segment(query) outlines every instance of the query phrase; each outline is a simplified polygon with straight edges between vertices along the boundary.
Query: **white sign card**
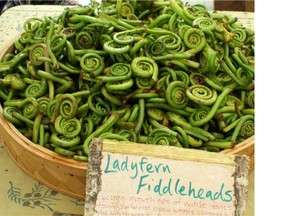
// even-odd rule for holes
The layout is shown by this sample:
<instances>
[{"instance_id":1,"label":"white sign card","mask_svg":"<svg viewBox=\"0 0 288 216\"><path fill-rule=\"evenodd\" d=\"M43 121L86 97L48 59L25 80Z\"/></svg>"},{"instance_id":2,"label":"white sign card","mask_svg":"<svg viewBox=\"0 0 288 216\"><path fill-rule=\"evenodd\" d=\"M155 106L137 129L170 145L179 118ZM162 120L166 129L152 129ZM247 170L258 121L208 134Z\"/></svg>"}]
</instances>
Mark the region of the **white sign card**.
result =
<instances>
[{"instance_id":1,"label":"white sign card","mask_svg":"<svg viewBox=\"0 0 288 216\"><path fill-rule=\"evenodd\" d=\"M198 150L188 150L171 147L156 146L139 144L129 143L103 141L99 139L95 139L91 142L90 151L90 157L88 165L87 178L85 211L85 215L94 216L163 216L175 215L204 216L226 216L241 215L245 207L245 201L248 171L248 159L244 156L237 156L206 152Z\"/></svg>"}]
</instances>

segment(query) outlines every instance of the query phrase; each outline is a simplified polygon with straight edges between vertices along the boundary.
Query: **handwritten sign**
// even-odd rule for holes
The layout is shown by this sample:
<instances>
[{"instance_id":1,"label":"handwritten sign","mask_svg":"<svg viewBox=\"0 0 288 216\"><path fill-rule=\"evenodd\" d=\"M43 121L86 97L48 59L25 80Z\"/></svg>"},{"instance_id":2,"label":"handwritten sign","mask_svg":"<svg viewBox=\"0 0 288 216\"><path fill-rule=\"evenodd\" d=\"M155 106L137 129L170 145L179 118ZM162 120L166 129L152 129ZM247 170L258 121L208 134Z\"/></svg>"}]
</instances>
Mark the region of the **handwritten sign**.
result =
<instances>
[{"instance_id":1,"label":"handwritten sign","mask_svg":"<svg viewBox=\"0 0 288 216\"><path fill-rule=\"evenodd\" d=\"M188 150L170 147L152 146L130 143L108 142L97 139L91 143L91 154L88 167L85 211L85 215L102 216L122 215L123 216L147 216L164 215L227 216L240 215L245 207L245 188L247 184L248 167L248 159L242 156L220 155L222 154L193 150Z\"/></svg>"}]
</instances>

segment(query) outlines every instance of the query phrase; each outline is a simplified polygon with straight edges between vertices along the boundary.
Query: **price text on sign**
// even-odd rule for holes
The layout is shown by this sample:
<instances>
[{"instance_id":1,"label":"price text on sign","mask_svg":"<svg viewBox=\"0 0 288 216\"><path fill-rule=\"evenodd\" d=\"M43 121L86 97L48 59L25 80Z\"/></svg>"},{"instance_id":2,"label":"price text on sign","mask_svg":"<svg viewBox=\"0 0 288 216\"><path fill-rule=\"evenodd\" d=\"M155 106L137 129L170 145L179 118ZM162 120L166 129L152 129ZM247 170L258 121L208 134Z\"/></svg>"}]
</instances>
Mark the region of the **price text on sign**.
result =
<instances>
[{"instance_id":1,"label":"price text on sign","mask_svg":"<svg viewBox=\"0 0 288 216\"><path fill-rule=\"evenodd\" d=\"M156 215L196 215L194 216L209 215L228 216L235 215L236 209L237 197L235 193L235 173L236 163L214 163L196 160L178 160L153 156L116 153L102 151L101 156L99 173L100 183L98 186L99 191L93 207L93 215L121 215L125 216Z\"/></svg>"}]
</instances>

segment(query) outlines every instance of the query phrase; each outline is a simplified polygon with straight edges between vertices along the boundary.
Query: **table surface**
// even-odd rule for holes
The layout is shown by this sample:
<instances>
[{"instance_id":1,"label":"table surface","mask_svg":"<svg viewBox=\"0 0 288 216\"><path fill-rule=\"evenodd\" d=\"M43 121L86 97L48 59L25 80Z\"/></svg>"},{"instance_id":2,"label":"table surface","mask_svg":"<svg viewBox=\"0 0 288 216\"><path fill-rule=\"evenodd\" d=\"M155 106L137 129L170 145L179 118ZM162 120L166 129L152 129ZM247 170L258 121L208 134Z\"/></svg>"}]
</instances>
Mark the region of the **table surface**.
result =
<instances>
[{"instance_id":1,"label":"table surface","mask_svg":"<svg viewBox=\"0 0 288 216\"><path fill-rule=\"evenodd\" d=\"M30 177L25 173L14 163L5 150L5 149L0 137L0 174L1 178L0 191L0 198L1 202L0 209L0 215L10 216L21 215L25 216L29 215L32 216L36 215L43 216L51 216L53 213L58 212L83 215L85 202L66 196L48 188L46 186ZM20 6L16 6L4 12L0 17L0 50L1 50L18 35L23 31L23 21L31 17L56 16L62 12L64 8L63 6L54 6L49 5L49 7L41 5L24 5ZM254 170L249 174L248 183L249 181L248 189L247 206L246 211L243 216L254 216ZM254 13L244 12L225 12L237 17L240 23L249 28L254 29Z\"/></svg>"}]
</instances>

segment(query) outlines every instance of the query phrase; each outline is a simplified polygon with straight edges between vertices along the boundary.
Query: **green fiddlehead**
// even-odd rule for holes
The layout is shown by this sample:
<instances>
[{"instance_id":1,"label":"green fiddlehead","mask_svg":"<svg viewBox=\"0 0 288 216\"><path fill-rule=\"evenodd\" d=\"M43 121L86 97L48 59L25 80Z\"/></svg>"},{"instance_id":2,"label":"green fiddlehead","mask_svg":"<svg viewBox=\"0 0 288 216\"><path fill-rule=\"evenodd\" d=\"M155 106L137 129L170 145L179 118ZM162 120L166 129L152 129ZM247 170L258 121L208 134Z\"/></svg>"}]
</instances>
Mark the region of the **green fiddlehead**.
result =
<instances>
[{"instance_id":1,"label":"green fiddlehead","mask_svg":"<svg viewBox=\"0 0 288 216\"><path fill-rule=\"evenodd\" d=\"M119 44L117 43L113 40L108 40L110 41L106 41L103 46L104 50L110 54L115 55L119 55L124 54L129 52L130 48L130 46L128 45Z\"/></svg>"},{"instance_id":2,"label":"green fiddlehead","mask_svg":"<svg viewBox=\"0 0 288 216\"><path fill-rule=\"evenodd\" d=\"M186 91L187 97L192 101L197 104L202 105L209 105L207 106L214 104L217 98L217 94L218 95L215 89L211 89L204 85L195 85L188 87L188 89Z\"/></svg>"},{"instance_id":3,"label":"green fiddlehead","mask_svg":"<svg viewBox=\"0 0 288 216\"><path fill-rule=\"evenodd\" d=\"M233 43L233 41L238 41L236 42L244 43L246 39L246 33L244 29L236 28L238 29L234 29L230 32L233 33L235 35L231 43Z\"/></svg>"},{"instance_id":4,"label":"green fiddlehead","mask_svg":"<svg viewBox=\"0 0 288 216\"><path fill-rule=\"evenodd\" d=\"M111 109L109 105L104 100L99 97L98 93L92 93L88 98L87 103L88 101L88 105L91 110L92 111L96 113L101 116L105 116L109 113Z\"/></svg>"},{"instance_id":5,"label":"green fiddlehead","mask_svg":"<svg viewBox=\"0 0 288 216\"><path fill-rule=\"evenodd\" d=\"M79 135L81 131L81 121L74 117L74 118L69 119L65 119L60 115L56 118L54 126L57 133L62 134L64 137L69 138L73 138Z\"/></svg>"},{"instance_id":6,"label":"green fiddlehead","mask_svg":"<svg viewBox=\"0 0 288 216\"><path fill-rule=\"evenodd\" d=\"M227 97L227 95L233 91L236 85L234 83L233 85L225 87L222 92L217 98L212 107L210 111L205 117L198 121L194 121L193 118L191 122L190 120L190 124L193 126L201 126L203 125L213 118L216 113L218 109L221 104L222 100L224 100L225 97Z\"/></svg>"},{"instance_id":7,"label":"green fiddlehead","mask_svg":"<svg viewBox=\"0 0 288 216\"><path fill-rule=\"evenodd\" d=\"M92 48L94 44L94 39L93 41L94 35L91 35L91 33L87 31L82 31L78 33L77 33L75 38L75 42L77 46L77 48L82 49L88 49Z\"/></svg>"},{"instance_id":8,"label":"green fiddlehead","mask_svg":"<svg viewBox=\"0 0 288 216\"><path fill-rule=\"evenodd\" d=\"M47 111L48 103L49 105L50 99L47 97L41 97L37 99L38 104L39 108L39 113L46 115Z\"/></svg>"},{"instance_id":9,"label":"green fiddlehead","mask_svg":"<svg viewBox=\"0 0 288 216\"><path fill-rule=\"evenodd\" d=\"M157 82L158 78L158 75L159 71L158 66L156 62L150 58L144 56L142 57L138 57L134 58L132 62L131 61L131 66L133 74L133 75L138 76L144 78L150 78L151 76L151 82Z\"/></svg>"},{"instance_id":10,"label":"green fiddlehead","mask_svg":"<svg viewBox=\"0 0 288 216\"><path fill-rule=\"evenodd\" d=\"M132 142L137 142L137 135L133 129L122 129L124 128L120 129L121 130L117 131L117 135L118 134L123 137L124 137L128 140Z\"/></svg>"},{"instance_id":11,"label":"green fiddlehead","mask_svg":"<svg viewBox=\"0 0 288 216\"><path fill-rule=\"evenodd\" d=\"M186 51L187 53L192 54L196 54L198 53L205 47L206 43L205 34L200 30L196 28L188 28L190 29L186 30L183 36L184 45L185 44L190 50Z\"/></svg>"},{"instance_id":12,"label":"green fiddlehead","mask_svg":"<svg viewBox=\"0 0 288 216\"><path fill-rule=\"evenodd\" d=\"M53 53L56 53L54 54L59 55L63 50L66 44L67 39L65 34L56 34L58 35L54 35L51 39L51 42L50 47Z\"/></svg>"},{"instance_id":13,"label":"green fiddlehead","mask_svg":"<svg viewBox=\"0 0 288 216\"><path fill-rule=\"evenodd\" d=\"M165 117L165 113L161 110L156 108L150 108L146 109L146 112L149 117L158 121L163 121Z\"/></svg>"},{"instance_id":14,"label":"green fiddlehead","mask_svg":"<svg viewBox=\"0 0 288 216\"><path fill-rule=\"evenodd\" d=\"M132 5L128 2L122 2L122 0L121 1L117 1L116 6L116 10L118 18L119 17L125 18L132 14L134 14L134 9L133 5Z\"/></svg>"},{"instance_id":15,"label":"green fiddlehead","mask_svg":"<svg viewBox=\"0 0 288 216\"><path fill-rule=\"evenodd\" d=\"M133 43L136 39L137 38L132 35L137 34L138 34L142 32L143 31L145 30L141 28L137 29L135 29L126 31L122 31L117 33L113 35L113 40L115 43L125 45Z\"/></svg>"},{"instance_id":16,"label":"green fiddlehead","mask_svg":"<svg viewBox=\"0 0 288 216\"><path fill-rule=\"evenodd\" d=\"M154 130L148 135L148 137L146 143L157 145L168 146L181 146L177 139L177 132L174 131L167 128L158 128Z\"/></svg>"},{"instance_id":17,"label":"green fiddlehead","mask_svg":"<svg viewBox=\"0 0 288 216\"><path fill-rule=\"evenodd\" d=\"M43 25L43 20L38 18L30 18L28 19L24 22L23 27L25 32L32 32L32 33L34 32Z\"/></svg>"},{"instance_id":18,"label":"green fiddlehead","mask_svg":"<svg viewBox=\"0 0 288 216\"><path fill-rule=\"evenodd\" d=\"M39 66L43 64L44 62L45 61L41 60L40 61L41 57L45 57L49 56L46 45L42 43L38 43L40 44L35 44L31 49L29 53L29 57L31 64L35 66Z\"/></svg>"},{"instance_id":19,"label":"green fiddlehead","mask_svg":"<svg viewBox=\"0 0 288 216\"><path fill-rule=\"evenodd\" d=\"M179 81L173 81L175 82L171 82L168 86L165 93L166 97L166 99L169 105L177 109L182 109L186 106L188 102L188 98L186 95L186 90L185 85L183 82Z\"/></svg>"},{"instance_id":20,"label":"green fiddlehead","mask_svg":"<svg viewBox=\"0 0 288 216\"><path fill-rule=\"evenodd\" d=\"M215 74L218 70L220 66L219 61L219 59L216 51L213 49L207 44L206 45L200 55L200 71L203 73L208 73Z\"/></svg>"},{"instance_id":21,"label":"green fiddlehead","mask_svg":"<svg viewBox=\"0 0 288 216\"><path fill-rule=\"evenodd\" d=\"M59 109L59 114L65 119L69 119L73 118L77 114L78 104L77 99L71 94L63 94L59 96L57 105L59 105L54 109Z\"/></svg>"},{"instance_id":22,"label":"green fiddlehead","mask_svg":"<svg viewBox=\"0 0 288 216\"><path fill-rule=\"evenodd\" d=\"M5 106L3 109L3 114L4 118L8 120L10 122L17 126L22 126L23 124L23 122L17 118L16 119L13 115L13 112L16 112L21 114L21 112L19 108L11 106Z\"/></svg>"},{"instance_id":23,"label":"green fiddlehead","mask_svg":"<svg viewBox=\"0 0 288 216\"><path fill-rule=\"evenodd\" d=\"M216 27L215 23L213 19L209 17L200 17L196 18L193 22L193 27L199 28L199 29L203 30L207 30L214 31Z\"/></svg>"},{"instance_id":24,"label":"green fiddlehead","mask_svg":"<svg viewBox=\"0 0 288 216\"><path fill-rule=\"evenodd\" d=\"M189 118L190 122L199 121L204 118L208 115L211 109L210 107L206 106L201 106L201 107L194 109L196 110L192 112L190 117Z\"/></svg>"},{"instance_id":25,"label":"green fiddlehead","mask_svg":"<svg viewBox=\"0 0 288 216\"><path fill-rule=\"evenodd\" d=\"M80 136L77 136L73 138L68 138L62 135L55 132L53 133L52 134L50 138L50 142L58 147L67 148L74 147L72 146L77 146L80 142L81 141Z\"/></svg>"},{"instance_id":26,"label":"green fiddlehead","mask_svg":"<svg viewBox=\"0 0 288 216\"><path fill-rule=\"evenodd\" d=\"M245 139L246 139L254 135L255 131L255 124L254 119L251 115L250 118L245 121L242 125L239 132L239 136ZM240 122L239 122L240 124L242 123Z\"/></svg>"},{"instance_id":27,"label":"green fiddlehead","mask_svg":"<svg viewBox=\"0 0 288 216\"><path fill-rule=\"evenodd\" d=\"M151 89L153 87L153 83L151 83L151 79L150 78L136 77L135 80L135 82L138 88L141 89Z\"/></svg>"},{"instance_id":28,"label":"green fiddlehead","mask_svg":"<svg viewBox=\"0 0 288 216\"><path fill-rule=\"evenodd\" d=\"M134 79L130 78L129 79L121 81L113 82L107 82L105 85L105 86L107 89L107 90L111 91L126 90L130 89L134 84Z\"/></svg>"},{"instance_id":29,"label":"green fiddlehead","mask_svg":"<svg viewBox=\"0 0 288 216\"><path fill-rule=\"evenodd\" d=\"M132 72L130 64L124 63L114 63L108 70L106 76L100 76L96 78L99 79L103 82L113 82L122 81L126 80L130 78L132 74Z\"/></svg>"},{"instance_id":30,"label":"green fiddlehead","mask_svg":"<svg viewBox=\"0 0 288 216\"><path fill-rule=\"evenodd\" d=\"M105 67L104 64L103 58L99 55L94 53L88 53L84 55L83 55L80 61L80 64L81 68L85 71L85 75L88 74L89 74L89 77L95 77L99 75Z\"/></svg>"},{"instance_id":31,"label":"green fiddlehead","mask_svg":"<svg viewBox=\"0 0 288 216\"><path fill-rule=\"evenodd\" d=\"M22 112L24 116L30 119L35 118L38 113L38 103L36 99L31 97L29 97L23 100L19 99L15 100L11 100L4 102L4 106L12 107L16 107L22 109Z\"/></svg>"},{"instance_id":32,"label":"green fiddlehead","mask_svg":"<svg viewBox=\"0 0 288 216\"><path fill-rule=\"evenodd\" d=\"M234 130L232 134L231 139L235 143L238 136L243 136L241 137L247 138L253 135L254 133L254 116L252 115L246 115L242 117L241 118Z\"/></svg>"},{"instance_id":33,"label":"green fiddlehead","mask_svg":"<svg viewBox=\"0 0 288 216\"><path fill-rule=\"evenodd\" d=\"M157 40L151 43L147 48L148 53L152 56L156 56L160 55L166 51L166 46L165 44L161 39L157 39Z\"/></svg>"},{"instance_id":34,"label":"green fiddlehead","mask_svg":"<svg viewBox=\"0 0 288 216\"><path fill-rule=\"evenodd\" d=\"M247 94L246 101L247 104L249 106L247 107L254 108L255 104L254 99L255 101L255 93L254 92L256 91L253 90L251 91Z\"/></svg>"},{"instance_id":35,"label":"green fiddlehead","mask_svg":"<svg viewBox=\"0 0 288 216\"><path fill-rule=\"evenodd\" d=\"M47 84L47 80L42 78L40 83L36 82L32 83L27 87L25 91L25 95L27 98L30 97L38 98L42 96L44 96L44 95L46 92L48 86Z\"/></svg>"}]
</instances>

